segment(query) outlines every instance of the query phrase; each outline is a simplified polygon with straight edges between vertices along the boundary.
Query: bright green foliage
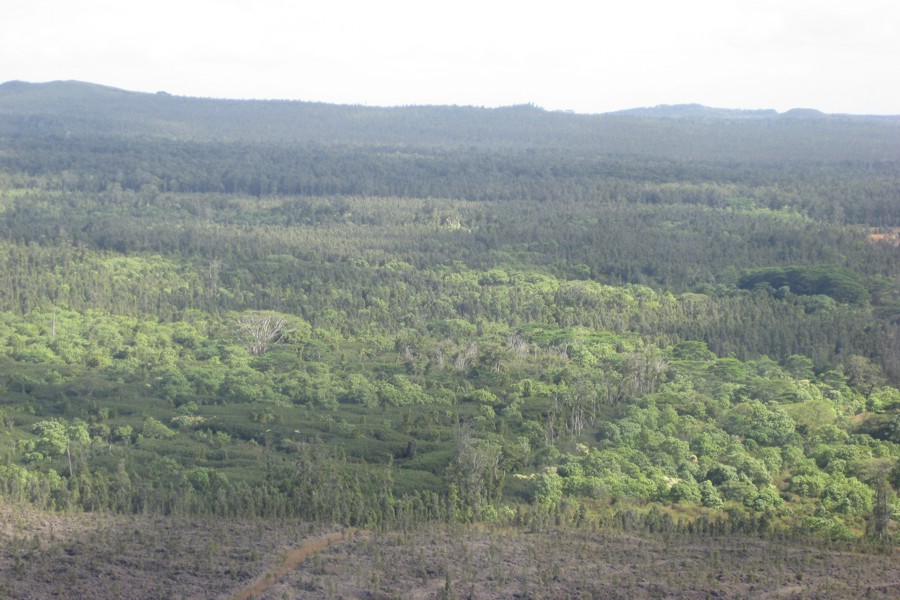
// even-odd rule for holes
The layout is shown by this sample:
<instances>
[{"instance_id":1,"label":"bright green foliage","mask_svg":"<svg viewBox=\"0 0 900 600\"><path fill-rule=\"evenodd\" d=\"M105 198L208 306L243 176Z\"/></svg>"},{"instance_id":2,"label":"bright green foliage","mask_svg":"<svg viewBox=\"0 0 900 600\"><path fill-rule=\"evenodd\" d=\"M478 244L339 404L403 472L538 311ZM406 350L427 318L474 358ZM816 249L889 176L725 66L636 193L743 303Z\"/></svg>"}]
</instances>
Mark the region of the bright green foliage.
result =
<instances>
[{"instance_id":1,"label":"bright green foliage","mask_svg":"<svg viewBox=\"0 0 900 600\"><path fill-rule=\"evenodd\" d=\"M174 437L176 433L158 420L152 417L147 417L144 421L141 430L141 434L144 438L153 439L166 439Z\"/></svg>"},{"instance_id":2,"label":"bright green foliage","mask_svg":"<svg viewBox=\"0 0 900 600\"><path fill-rule=\"evenodd\" d=\"M700 503L703 498L701 486L693 479L676 481L669 490L669 498L674 502L679 502L693 504ZM707 500L711 500L708 492ZM703 502L704 506L708 506L707 502Z\"/></svg>"},{"instance_id":3,"label":"bright green foliage","mask_svg":"<svg viewBox=\"0 0 900 600\"><path fill-rule=\"evenodd\" d=\"M897 342L900 248L868 240L869 227L896 227L899 181L891 153L900 138L872 124L844 123L806 153L783 141L821 139L820 124L750 123L709 138L708 124L649 122L637 138L623 137L624 125L587 119L568 133L508 113L500 142L462 118L443 121L428 144L404 130L388 140L366 119L331 139L318 119L282 125L301 137L274 146L240 123L219 124L244 141L95 135L74 122L71 135L45 139L10 122L18 137L0 132L0 340L0 494L50 508L285 517L379 527L430 520L529 522L609 522L636 510L655 526L674 526L666 510L688 521L713 513L734 528L807 526L837 538L860 535L876 507L881 513L900 482L900 354ZM434 116L423 109L421 132Z\"/></svg>"},{"instance_id":4,"label":"bright green foliage","mask_svg":"<svg viewBox=\"0 0 900 600\"><path fill-rule=\"evenodd\" d=\"M770 486L766 486L757 492L748 494L744 499L744 505L756 511L767 511L774 510L782 506L784 502L774 487Z\"/></svg>"},{"instance_id":5,"label":"bright green foliage","mask_svg":"<svg viewBox=\"0 0 900 600\"><path fill-rule=\"evenodd\" d=\"M821 495L822 507L830 512L846 514L862 514L871 511L875 494L872 489L853 477L846 477L841 474L835 474L830 477Z\"/></svg>"},{"instance_id":6,"label":"bright green foliage","mask_svg":"<svg viewBox=\"0 0 900 600\"><path fill-rule=\"evenodd\" d=\"M718 509L722 508L724 504L716 487L709 480L705 480L699 484L700 498L702 505L709 508Z\"/></svg>"},{"instance_id":7,"label":"bright green foliage","mask_svg":"<svg viewBox=\"0 0 900 600\"><path fill-rule=\"evenodd\" d=\"M548 510L557 507L563 496L563 485L562 480L558 474L554 472L543 472L535 476L534 495L534 500L537 505Z\"/></svg>"},{"instance_id":8,"label":"bright green foliage","mask_svg":"<svg viewBox=\"0 0 900 600\"><path fill-rule=\"evenodd\" d=\"M33 445L35 453L34 457L38 460L44 457L48 457L62 456L66 451L69 445L69 441L68 429L66 425L58 421L42 421L35 424L32 428L32 432L38 436Z\"/></svg>"},{"instance_id":9,"label":"bright green foliage","mask_svg":"<svg viewBox=\"0 0 900 600\"><path fill-rule=\"evenodd\" d=\"M765 405L758 401L749 401L735 406L725 419L725 428L729 433L753 440L763 445L783 445L794 431L795 427L794 422L784 410L777 406Z\"/></svg>"}]
</instances>

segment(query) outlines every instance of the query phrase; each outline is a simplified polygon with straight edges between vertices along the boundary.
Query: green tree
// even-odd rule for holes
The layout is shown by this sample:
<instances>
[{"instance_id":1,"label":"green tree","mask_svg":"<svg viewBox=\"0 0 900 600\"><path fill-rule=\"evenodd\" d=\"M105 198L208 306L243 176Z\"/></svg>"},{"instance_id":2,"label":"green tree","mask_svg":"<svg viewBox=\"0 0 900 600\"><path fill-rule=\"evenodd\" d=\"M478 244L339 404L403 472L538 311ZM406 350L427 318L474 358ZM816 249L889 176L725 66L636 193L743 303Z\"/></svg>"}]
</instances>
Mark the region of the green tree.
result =
<instances>
[{"instance_id":1,"label":"green tree","mask_svg":"<svg viewBox=\"0 0 900 600\"><path fill-rule=\"evenodd\" d=\"M709 508L718 509L723 507L724 503L712 482L708 480L705 480L700 483L700 498L702 505Z\"/></svg>"},{"instance_id":2,"label":"green tree","mask_svg":"<svg viewBox=\"0 0 900 600\"><path fill-rule=\"evenodd\" d=\"M74 472L73 463L73 447L90 445L90 436L87 424L79 420L68 422L57 420L36 422L32 427L32 432L39 437L35 440L31 458L39 460L45 457L53 457L65 455L68 463L69 475L71 478Z\"/></svg>"},{"instance_id":3,"label":"green tree","mask_svg":"<svg viewBox=\"0 0 900 600\"><path fill-rule=\"evenodd\" d=\"M175 436L175 432L156 418L148 416L144 419L141 431L141 435L145 438L152 439L168 439Z\"/></svg>"},{"instance_id":4,"label":"green tree","mask_svg":"<svg viewBox=\"0 0 900 600\"><path fill-rule=\"evenodd\" d=\"M674 483L668 491L668 497L672 502L681 503L699 503L702 499L702 489L693 478L689 479L681 479Z\"/></svg>"},{"instance_id":5,"label":"green tree","mask_svg":"<svg viewBox=\"0 0 900 600\"><path fill-rule=\"evenodd\" d=\"M738 405L725 417L724 429L734 435L738 435L755 441L763 445L783 445L796 428L790 416L781 408L775 405L765 405L755 399Z\"/></svg>"},{"instance_id":6,"label":"green tree","mask_svg":"<svg viewBox=\"0 0 900 600\"><path fill-rule=\"evenodd\" d=\"M875 495L872 489L854 477L847 477L842 474L838 473L831 476L828 483L822 493L821 504L827 511L843 514L852 515L864 514L872 510Z\"/></svg>"},{"instance_id":7,"label":"green tree","mask_svg":"<svg viewBox=\"0 0 900 600\"><path fill-rule=\"evenodd\" d=\"M557 507L562 499L563 493L563 480L556 472L546 471L535 476L533 497L536 504L546 509L553 509Z\"/></svg>"}]
</instances>

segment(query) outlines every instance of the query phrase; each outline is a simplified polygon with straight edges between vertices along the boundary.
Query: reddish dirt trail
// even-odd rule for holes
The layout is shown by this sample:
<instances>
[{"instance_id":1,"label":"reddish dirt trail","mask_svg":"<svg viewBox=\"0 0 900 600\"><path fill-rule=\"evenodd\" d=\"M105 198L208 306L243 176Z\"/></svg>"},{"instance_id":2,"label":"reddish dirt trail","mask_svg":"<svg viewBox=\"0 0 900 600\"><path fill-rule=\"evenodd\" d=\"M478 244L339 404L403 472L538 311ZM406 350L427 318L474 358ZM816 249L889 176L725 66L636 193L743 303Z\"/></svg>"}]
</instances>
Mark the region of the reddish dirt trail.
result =
<instances>
[{"instance_id":1,"label":"reddish dirt trail","mask_svg":"<svg viewBox=\"0 0 900 600\"><path fill-rule=\"evenodd\" d=\"M304 561L312 555L326 548L333 543L344 538L345 534L341 532L338 532L311 539L302 545L289 551L281 564L272 571L265 573L243 590L231 597L231 600L252 600L260 595L277 582L280 578L294 570Z\"/></svg>"}]
</instances>

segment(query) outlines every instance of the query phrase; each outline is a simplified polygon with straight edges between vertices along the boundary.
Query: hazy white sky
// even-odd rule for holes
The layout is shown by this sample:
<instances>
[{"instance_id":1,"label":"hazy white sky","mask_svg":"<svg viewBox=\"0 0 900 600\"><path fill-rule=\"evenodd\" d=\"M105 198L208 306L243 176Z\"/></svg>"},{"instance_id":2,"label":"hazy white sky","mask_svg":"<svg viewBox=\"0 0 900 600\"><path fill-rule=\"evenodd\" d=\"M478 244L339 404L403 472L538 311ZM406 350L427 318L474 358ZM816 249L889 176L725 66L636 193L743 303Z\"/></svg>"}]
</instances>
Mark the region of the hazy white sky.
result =
<instances>
[{"instance_id":1,"label":"hazy white sky","mask_svg":"<svg viewBox=\"0 0 900 600\"><path fill-rule=\"evenodd\" d=\"M615 3L583 0L457 0L441 3L418 0L4 0L0 28L0 81L76 79L134 90L209 97L290 99L375 105L444 104L491 106L530 103L549 109L603 112L639 106L693 102L727 108L773 108L812 107L828 112L900 114L900 1L891 0L619 0Z\"/></svg>"}]
</instances>

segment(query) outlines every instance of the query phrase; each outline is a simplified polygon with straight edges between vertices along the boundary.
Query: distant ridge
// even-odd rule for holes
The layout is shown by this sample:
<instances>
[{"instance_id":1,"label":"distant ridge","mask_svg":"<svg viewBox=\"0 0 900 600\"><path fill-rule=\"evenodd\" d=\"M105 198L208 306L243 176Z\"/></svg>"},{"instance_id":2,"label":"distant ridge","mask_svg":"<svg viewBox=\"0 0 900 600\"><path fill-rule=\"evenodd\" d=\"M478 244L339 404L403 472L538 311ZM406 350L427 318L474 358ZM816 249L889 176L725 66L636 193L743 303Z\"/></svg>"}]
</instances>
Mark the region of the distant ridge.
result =
<instances>
[{"instance_id":1,"label":"distant ridge","mask_svg":"<svg viewBox=\"0 0 900 600\"><path fill-rule=\"evenodd\" d=\"M773 109L754 109L750 110L740 109L713 108L694 103L693 104L660 105L652 107L635 108L612 112L606 114L658 118L738 118L761 117L773 117L778 116L778 112Z\"/></svg>"},{"instance_id":2,"label":"distant ridge","mask_svg":"<svg viewBox=\"0 0 900 600\"><path fill-rule=\"evenodd\" d=\"M900 117L828 115L814 109L794 109L781 114L771 109L746 110L708 107L698 104L665 105L599 114L581 114L564 111L549 111L530 104L493 108L466 106L421 106L379 107L292 100L234 100L178 96L165 92L136 92L80 81L27 82L13 80L0 85L0 138L51 142L102 137L154 139L175 142L263 144L289 146L316 144L459 149L563 149L587 156L623 155L685 160L779 161L799 155L808 160L900 161Z\"/></svg>"},{"instance_id":3,"label":"distant ridge","mask_svg":"<svg viewBox=\"0 0 900 600\"><path fill-rule=\"evenodd\" d=\"M603 113L578 113L571 111L547 111L532 104L511 105L490 109L466 106L444 105L365 106L374 110L382 109L451 108L471 108L481 110L496 110L522 112L549 112L585 116L632 116L654 118L742 118L764 117L817 118L834 116L849 117L899 119L900 115L861 115L829 114L813 108L794 108L782 113L772 109L742 109L711 107L696 103L680 104L663 104L650 107L638 107ZM204 102L271 103L304 104L353 107L361 108L357 105L331 104L313 101L270 99L252 99L236 100L224 98L210 98L173 95L163 90L154 93L131 91L105 85L75 80L59 80L41 83L35 83L17 80L0 83L0 101L16 95L29 95L31 100L38 96L48 99L55 97L67 97L71 99L96 97L145 98L161 97Z\"/></svg>"},{"instance_id":4,"label":"distant ridge","mask_svg":"<svg viewBox=\"0 0 900 600\"><path fill-rule=\"evenodd\" d=\"M861 120L877 120L900 121L900 115L854 115L839 113L828 113L812 108L793 108L781 113L773 109L735 109L710 107L699 104L690 104L660 105L650 107L642 107L604 113L611 116L625 116L660 119L747 119L760 118L769 119L774 118L794 120L824 119Z\"/></svg>"},{"instance_id":5,"label":"distant ridge","mask_svg":"<svg viewBox=\"0 0 900 600\"><path fill-rule=\"evenodd\" d=\"M792 108L781 115L786 118L799 119L815 119L829 116L816 109L806 108Z\"/></svg>"},{"instance_id":6,"label":"distant ridge","mask_svg":"<svg viewBox=\"0 0 900 600\"><path fill-rule=\"evenodd\" d=\"M55 81L43 83L34 83L15 80L0 84L0 98L13 97L17 96L30 99L44 98L48 100L55 98L61 99L66 98L70 99L81 98L87 99L101 97L137 97L145 94L97 84L72 80L64 81Z\"/></svg>"}]
</instances>

